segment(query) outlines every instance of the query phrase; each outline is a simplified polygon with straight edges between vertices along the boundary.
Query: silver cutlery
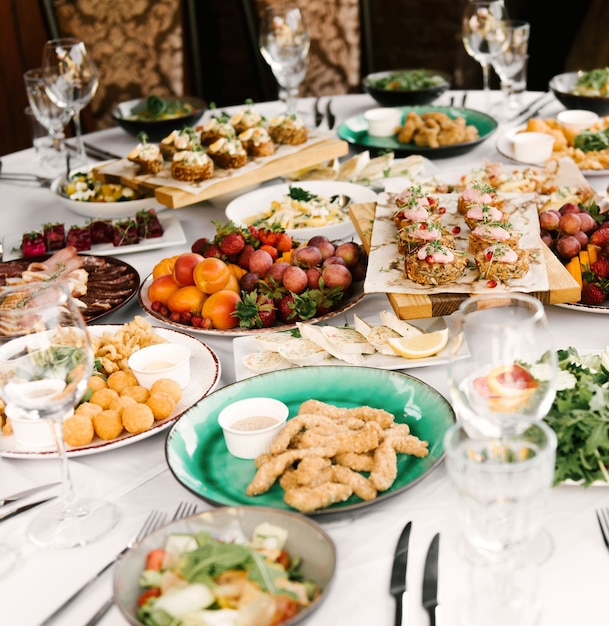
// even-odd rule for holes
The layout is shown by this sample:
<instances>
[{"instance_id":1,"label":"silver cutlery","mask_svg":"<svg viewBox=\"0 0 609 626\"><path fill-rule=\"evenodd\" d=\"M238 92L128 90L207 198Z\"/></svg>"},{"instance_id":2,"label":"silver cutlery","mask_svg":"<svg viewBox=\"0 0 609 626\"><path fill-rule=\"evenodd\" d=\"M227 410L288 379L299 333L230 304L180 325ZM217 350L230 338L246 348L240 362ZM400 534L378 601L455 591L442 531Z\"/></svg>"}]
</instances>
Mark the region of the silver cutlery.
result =
<instances>
[{"instance_id":1,"label":"silver cutlery","mask_svg":"<svg viewBox=\"0 0 609 626\"><path fill-rule=\"evenodd\" d=\"M530 103L508 119L508 122L512 122L520 118L525 115L532 110L534 111L523 121L525 121L536 115L547 103L540 105L540 103L548 98L551 94L549 92L545 92Z\"/></svg>"},{"instance_id":2,"label":"silver cutlery","mask_svg":"<svg viewBox=\"0 0 609 626\"><path fill-rule=\"evenodd\" d=\"M324 117L319 107L320 101L320 97L315 98L314 107L314 125L316 128L320 126L322 124Z\"/></svg>"},{"instance_id":3,"label":"silver cutlery","mask_svg":"<svg viewBox=\"0 0 609 626\"><path fill-rule=\"evenodd\" d=\"M16 502L22 499L40 492L50 488L55 487L62 483L57 482L41 485L27 489L5 497L0 499L0 508L5 506Z\"/></svg>"},{"instance_id":4,"label":"silver cutlery","mask_svg":"<svg viewBox=\"0 0 609 626\"><path fill-rule=\"evenodd\" d=\"M605 545L609 550L609 509L606 508L595 511Z\"/></svg>"},{"instance_id":5,"label":"silver cutlery","mask_svg":"<svg viewBox=\"0 0 609 626\"><path fill-rule=\"evenodd\" d=\"M166 514L159 511L154 510L148 516L138 533L132 537L123 550L117 554L115 558L102 567L98 572L87 581L40 624L40 626L44 626L50 623L78 597L88 588L98 580L102 575L106 571L134 546L146 536L159 527L166 521Z\"/></svg>"},{"instance_id":6,"label":"silver cutlery","mask_svg":"<svg viewBox=\"0 0 609 626\"><path fill-rule=\"evenodd\" d=\"M49 497L25 504L19 507L0 516L0 522L2 522L16 516L29 510L35 507L45 503L55 498L56 496Z\"/></svg>"},{"instance_id":7,"label":"silver cutlery","mask_svg":"<svg viewBox=\"0 0 609 626\"><path fill-rule=\"evenodd\" d=\"M336 123L336 117L333 111L331 106L332 104L332 100L331 98L327 100L326 109L326 114L328 123L328 127L331 131L333 129Z\"/></svg>"},{"instance_id":8,"label":"silver cutlery","mask_svg":"<svg viewBox=\"0 0 609 626\"><path fill-rule=\"evenodd\" d=\"M86 624L85 626L94 626L99 623L114 604L114 599L111 595ZM171 521L176 521L185 517L192 515L197 512L198 505L194 503L190 503L182 502L178 507Z\"/></svg>"},{"instance_id":9,"label":"silver cutlery","mask_svg":"<svg viewBox=\"0 0 609 626\"><path fill-rule=\"evenodd\" d=\"M422 597L422 604L429 614L430 626L439 626L440 622L439 616L438 589L438 572L439 544L440 536L438 532L432 540L427 553L424 571Z\"/></svg>"},{"instance_id":10,"label":"silver cutlery","mask_svg":"<svg viewBox=\"0 0 609 626\"><path fill-rule=\"evenodd\" d=\"M90 157L99 160L118 160L124 158L118 155L100 148L98 148L89 143L85 141L83 143L85 150L85 154ZM75 153L77 149L75 146L69 143L66 143L67 148L71 151Z\"/></svg>"},{"instance_id":11,"label":"silver cutlery","mask_svg":"<svg viewBox=\"0 0 609 626\"><path fill-rule=\"evenodd\" d=\"M408 598L406 574L410 533L411 532L412 522L408 522L402 531L396 547L392 569L390 585L390 593L396 600L394 626L405 626L408 618Z\"/></svg>"},{"instance_id":12,"label":"silver cutlery","mask_svg":"<svg viewBox=\"0 0 609 626\"><path fill-rule=\"evenodd\" d=\"M7 172L3 173L0 173L0 181L4 180L27 183L35 183L42 187L51 187L51 186L55 179L28 173L12 173Z\"/></svg>"}]
</instances>

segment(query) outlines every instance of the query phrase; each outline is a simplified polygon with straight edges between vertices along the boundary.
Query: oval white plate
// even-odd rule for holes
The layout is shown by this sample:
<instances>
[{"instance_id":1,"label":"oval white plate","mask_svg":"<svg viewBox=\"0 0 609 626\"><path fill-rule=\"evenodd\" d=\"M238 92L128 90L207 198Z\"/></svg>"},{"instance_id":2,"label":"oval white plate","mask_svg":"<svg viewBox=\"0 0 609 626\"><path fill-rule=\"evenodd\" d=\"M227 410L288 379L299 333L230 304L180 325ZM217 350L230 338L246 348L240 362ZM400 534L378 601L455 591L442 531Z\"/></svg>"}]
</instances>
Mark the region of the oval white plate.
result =
<instances>
[{"instance_id":1,"label":"oval white plate","mask_svg":"<svg viewBox=\"0 0 609 626\"><path fill-rule=\"evenodd\" d=\"M116 439L105 441L97 437L88 445L76 448L68 447L67 452L69 457L95 454L132 444L157 434L172 425L180 416L215 389L220 378L221 366L217 355L202 341L183 332L154 326L154 332L174 343L186 345L191 349L191 379L189 385L183 390L183 394L172 415L164 420L155 421L152 428L142 433L132 434L125 431ZM17 446L12 435L2 437L0 455L9 458L57 458L57 450L38 450L34 451L21 449ZM115 325L97 325L89 326L89 331L99 336L104 332L115 332L123 326L115 323Z\"/></svg>"},{"instance_id":2,"label":"oval white plate","mask_svg":"<svg viewBox=\"0 0 609 626\"><path fill-rule=\"evenodd\" d=\"M229 203L226 209L226 217L239 226L246 226L245 220L268 209L272 201L279 201L288 194L290 187L298 187L320 196L328 198L337 194L342 194L350 197L352 203L359 203L376 202L377 196L375 192L369 188L354 183L331 181L300 181L264 187L243 195ZM346 221L337 224L313 228L307 228L287 229L288 234L298 241L306 241L314 236L323 235L332 240L342 239L355 234L355 228L348 214Z\"/></svg>"}]
</instances>

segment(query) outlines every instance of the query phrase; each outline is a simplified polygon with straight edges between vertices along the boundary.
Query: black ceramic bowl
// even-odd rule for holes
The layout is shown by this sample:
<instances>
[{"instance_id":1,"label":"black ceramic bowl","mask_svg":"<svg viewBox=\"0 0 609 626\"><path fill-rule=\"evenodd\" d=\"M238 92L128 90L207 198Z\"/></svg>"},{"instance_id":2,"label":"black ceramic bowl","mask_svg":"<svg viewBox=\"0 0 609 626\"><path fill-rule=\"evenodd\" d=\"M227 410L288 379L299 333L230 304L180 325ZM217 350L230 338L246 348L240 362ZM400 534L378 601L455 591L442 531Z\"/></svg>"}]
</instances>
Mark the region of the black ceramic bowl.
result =
<instances>
[{"instance_id":1,"label":"black ceramic bowl","mask_svg":"<svg viewBox=\"0 0 609 626\"><path fill-rule=\"evenodd\" d=\"M373 73L366 76L363 80L363 88L368 93L382 106L389 107L423 105L431 103L451 87L451 77L447 73L429 69L410 69L408 70L393 70Z\"/></svg>"},{"instance_id":2,"label":"black ceramic bowl","mask_svg":"<svg viewBox=\"0 0 609 626\"><path fill-rule=\"evenodd\" d=\"M572 92L576 84L579 77L585 73L581 72L570 72L557 75L550 80L549 86L555 97L568 109L580 109L592 111L602 116L609 115L609 96L597 96L579 95Z\"/></svg>"},{"instance_id":3,"label":"black ceramic bowl","mask_svg":"<svg viewBox=\"0 0 609 626\"><path fill-rule=\"evenodd\" d=\"M167 111L164 115L153 119L146 114L148 98L136 99L124 102L116 106L111 113L113 118L124 130L137 137L141 132L146 133L149 142L159 142L174 130L179 130L186 126L194 126L206 110L206 104L203 100L193 97L167 97L162 99L167 106Z\"/></svg>"}]
</instances>

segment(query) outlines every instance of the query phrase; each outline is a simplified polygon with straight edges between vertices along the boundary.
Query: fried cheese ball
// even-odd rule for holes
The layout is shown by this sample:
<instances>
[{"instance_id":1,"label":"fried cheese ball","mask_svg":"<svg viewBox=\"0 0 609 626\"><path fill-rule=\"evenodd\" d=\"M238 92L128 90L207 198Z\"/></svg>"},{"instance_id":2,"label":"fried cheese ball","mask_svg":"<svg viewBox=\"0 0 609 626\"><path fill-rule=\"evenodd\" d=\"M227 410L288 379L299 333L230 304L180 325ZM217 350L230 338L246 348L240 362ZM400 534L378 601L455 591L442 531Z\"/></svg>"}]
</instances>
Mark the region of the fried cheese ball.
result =
<instances>
[{"instance_id":1,"label":"fried cheese ball","mask_svg":"<svg viewBox=\"0 0 609 626\"><path fill-rule=\"evenodd\" d=\"M138 403L134 398L130 396L124 395L119 397L112 401L109 408L117 412L121 415L125 407L131 405Z\"/></svg>"},{"instance_id":2,"label":"fried cheese ball","mask_svg":"<svg viewBox=\"0 0 609 626\"><path fill-rule=\"evenodd\" d=\"M139 403L145 403L148 399L150 395L150 391L145 387L138 385L126 387L120 392L120 396L126 396L131 397Z\"/></svg>"},{"instance_id":3,"label":"fried cheese ball","mask_svg":"<svg viewBox=\"0 0 609 626\"><path fill-rule=\"evenodd\" d=\"M145 404L152 410L155 420L162 420L168 418L174 411L176 403L170 394L160 391L152 392Z\"/></svg>"},{"instance_id":4,"label":"fried cheese ball","mask_svg":"<svg viewBox=\"0 0 609 626\"><path fill-rule=\"evenodd\" d=\"M92 417L92 423L96 435L102 439L107 440L111 440L119 436L122 432L124 427L120 413L115 410L107 409L98 413Z\"/></svg>"},{"instance_id":5,"label":"fried cheese ball","mask_svg":"<svg viewBox=\"0 0 609 626\"><path fill-rule=\"evenodd\" d=\"M94 404L98 404L103 409L108 409L113 400L119 397L119 394L114 390L106 388L95 390L88 401Z\"/></svg>"},{"instance_id":6,"label":"fried cheese ball","mask_svg":"<svg viewBox=\"0 0 609 626\"><path fill-rule=\"evenodd\" d=\"M75 414L65 420L63 426L65 442L69 445L75 447L83 446L91 443L95 435L92 418L86 415L80 414Z\"/></svg>"},{"instance_id":7,"label":"fried cheese ball","mask_svg":"<svg viewBox=\"0 0 609 626\"><path fill-rule=\"evenodd\" d=\"M173 397L175 403L179 402L182 396L182 390L179 384L175 380L165 378L156 380L150 387L150 393L163 392L168 394Z\"/></svg>"},{"instance_id":8,"label":"fried cheese ball","mask_svg":"<svg viewBox=\"0 0 609 626\"><path fill-rule=\"evenodd\" d=\"M103 410L100 405L89 402L82 402L75 410L75 414L80 415L84 415L90 417L102 411Z\"/></svg>"},{"instance_id":9,"label":"fried cheese ball","mask_svg":"<svg viewBox=\"0 0 609 626\"><path fill-rule=\"evenodd\" d=\"M146 431L154 424L154 415L151 409L146 404L136 403L137 404L130 405L124 408L122 414L122 420L124 428L129 432L133 434L138 434Z\"/></svg>"},{"instance_id":10,"label":"fried cheese ball","mask_svg":"<svg viewBox=\"0 0 609 626\"><path fill-rule=\"evenodd\" d=\"M88 387L92 392L100 389L108 387L106 380L102 376L98 375L94 375L89 378Z\"/></svg>"},{"instance_id":11,"label":"fried cheese ball","mask_svg":"<svg viewBox=\"0 0 609 626\"><path fill-rule=\"evenodd\" d=\"M131 370L119 370L109 375L107 381L107 386L120 394L123 389L130 386L137 386L139 382Z\"/></svg>"}]
</instances>

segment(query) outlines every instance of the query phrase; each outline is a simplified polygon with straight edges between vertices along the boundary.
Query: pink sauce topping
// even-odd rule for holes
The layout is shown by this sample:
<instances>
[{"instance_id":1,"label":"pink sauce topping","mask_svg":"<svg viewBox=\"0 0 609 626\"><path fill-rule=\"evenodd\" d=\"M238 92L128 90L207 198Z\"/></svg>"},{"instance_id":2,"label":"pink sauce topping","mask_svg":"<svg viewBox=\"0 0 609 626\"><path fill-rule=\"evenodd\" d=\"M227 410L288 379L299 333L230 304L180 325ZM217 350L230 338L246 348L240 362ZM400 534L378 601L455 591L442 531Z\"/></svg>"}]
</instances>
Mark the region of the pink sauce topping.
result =
<instances>
[{"instance_id":1,"label":"pink sauce topping","mask_svg":"<svg viewBox=\"0 0 609 626\"><path fill-rule=\"evenodd\" d=\"M417 258L420 260L426 260L429 262L434 263L449 264L453 262L455 257L451 251L447 248L438 246L434 247L423 245L417 250Z\"/></svg>"},{"instance_id":2,"label":"pink sauce topping","mask_svg":"<svg viewBox=\"0 0 609 626\"><path fill-rule=\"evenodd\" d=\"M518 260L518 255L513 249L508 246L491 246L485 249L484 253L487 259L497 262L515 264Z\"/></svg>"},{"instance_id":3,"label":"pink sauce topping","mask_svg":"<svg viewBox=\"0 0 609 626\"><path fill-rule=\"evenodd\" d=\"M502 212L495 207L481 204L474 204L467 212L466 216L473 220L488 221L486 222L492 221L494 222L502 220Z\"/></svg>"},{"instance_id":4,"label":"pink sauce topping","mask_svg":"<svg viewBox=\"0 0 609 626\"><path fill-rule=\"evenodd\" d=\"M510 235L508 231L498 226L493 226L486 224L482 224L474 229L472 232L473 235L483 239L489 239L504 242L510 239Z\"/></svg>"},{"instance_id":5,"label":"pink sauce topping","mask_svg":"<svg viewBox=\"0 0 609 626\"><path fill-rule=\"evenodd\" d=\"M493 201L493 196L487 192L482 192L481 190L474 188L468 188L463 191L461 195L462 199L468 203L472 203L475 202L481 204L487 204Z\"/></svg>"}]
</instances>

